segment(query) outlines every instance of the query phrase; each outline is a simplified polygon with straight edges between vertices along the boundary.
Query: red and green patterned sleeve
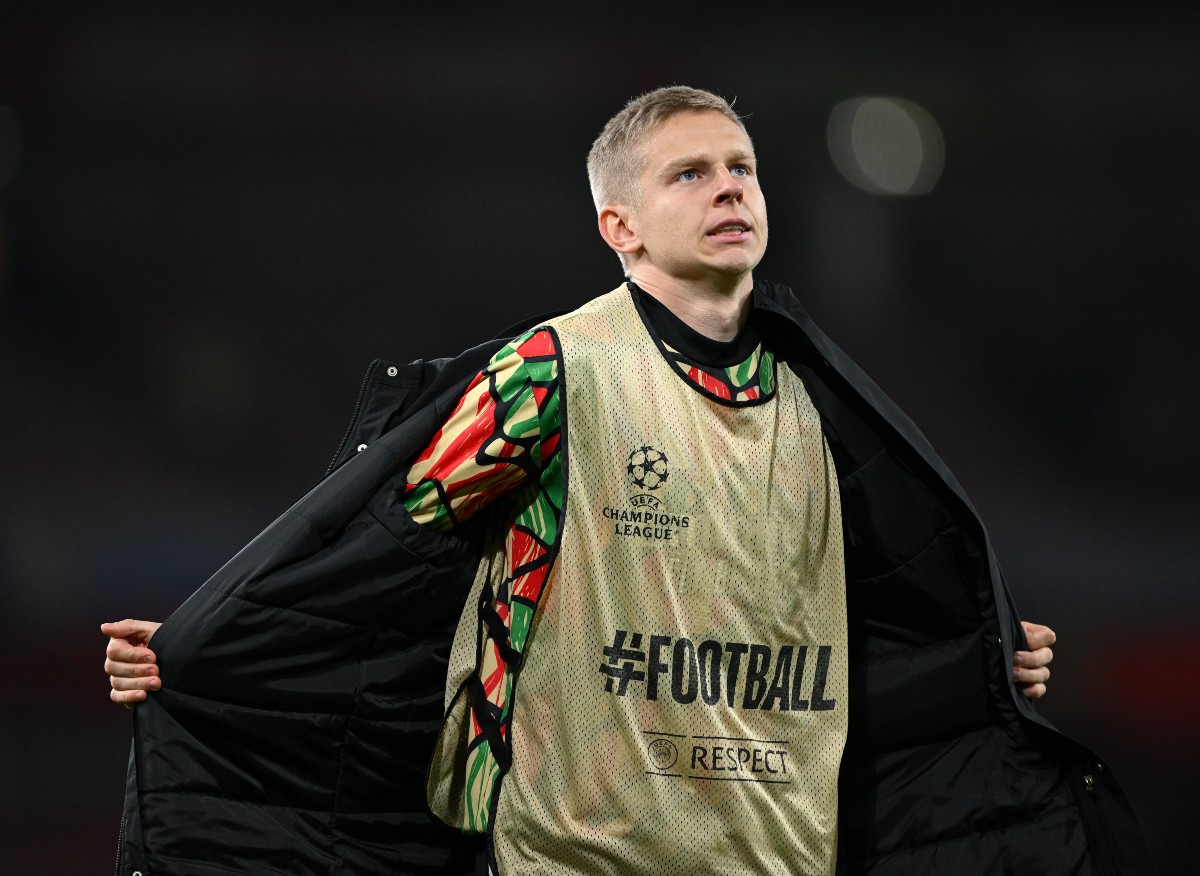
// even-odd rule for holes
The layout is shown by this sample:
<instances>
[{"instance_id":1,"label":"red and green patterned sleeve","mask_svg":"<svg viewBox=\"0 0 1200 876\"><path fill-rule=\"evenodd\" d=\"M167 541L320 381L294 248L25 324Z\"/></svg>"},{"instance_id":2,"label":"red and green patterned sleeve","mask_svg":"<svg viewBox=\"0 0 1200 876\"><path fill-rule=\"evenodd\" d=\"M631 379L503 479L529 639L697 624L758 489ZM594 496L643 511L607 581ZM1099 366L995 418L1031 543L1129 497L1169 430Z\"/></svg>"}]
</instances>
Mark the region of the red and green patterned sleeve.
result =
<instances>
[{"instance_id":1,"label":"red and green patterned sleeve","mask_svg":"<svg viewBox=\"0 0 1200 876\"><path fill-rule=\"evenodd\" d=\"M494 580L488 582L487 603L505 629L509 646L518 654L524 650L536 605L548 574L553 547L557 542L562 504L561 424L559 358L553 331L541 329L522 336L502 349L468 387L457 407L409 471L405 506L416 522L448 529L466 520L489 503L503 497L511 506L502 564ZM471 704L470 741L464 775L466 807L464 829L485 831L490 794L500 772L475 704ZM477 674L485 695L488 724L493 713L504 729L509 725L514 674L495 635L497 630L487 623L488 634L481 647Z\"/></svg>"},{"instance_id":2,"label":"red and green patterned sleeve","mask_svg":"<svg viewBox=\"0 0 1200 876\"><path fill-rule=\"evenodd\" d=\"M553 332L542 328L523 335L501 349L468 387L454 411L409 470L404 505L417 523L448 529L464 521L487 504L532 482L542 482L546 473L561 470L557 460L561 430L558 384L558 357Z\"/></svg>"}]
</instances>

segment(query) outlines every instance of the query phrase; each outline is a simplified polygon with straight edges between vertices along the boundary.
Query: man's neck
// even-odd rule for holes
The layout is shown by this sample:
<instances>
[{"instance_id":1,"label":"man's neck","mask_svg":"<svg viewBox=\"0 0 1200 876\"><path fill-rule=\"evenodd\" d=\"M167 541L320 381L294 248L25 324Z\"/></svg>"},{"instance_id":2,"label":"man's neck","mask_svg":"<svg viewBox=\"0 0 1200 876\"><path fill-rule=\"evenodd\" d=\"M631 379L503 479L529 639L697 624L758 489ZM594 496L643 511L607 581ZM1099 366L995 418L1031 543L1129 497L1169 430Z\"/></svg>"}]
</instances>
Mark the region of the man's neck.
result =
<instances>
[{"instance_id":1,"label":"man's neck","mask_svg":"<svg viewBox=\"0 0 1200 876\"><path fill-rule=\"evenodd\" d=\"M735 338L748 317L751 305L753 281L749 273L727 285L700 284L652 275L637 270L629 277L644 291L659 301L693 330L711 339L726 342Z\"/></svg>"}]
</instances>

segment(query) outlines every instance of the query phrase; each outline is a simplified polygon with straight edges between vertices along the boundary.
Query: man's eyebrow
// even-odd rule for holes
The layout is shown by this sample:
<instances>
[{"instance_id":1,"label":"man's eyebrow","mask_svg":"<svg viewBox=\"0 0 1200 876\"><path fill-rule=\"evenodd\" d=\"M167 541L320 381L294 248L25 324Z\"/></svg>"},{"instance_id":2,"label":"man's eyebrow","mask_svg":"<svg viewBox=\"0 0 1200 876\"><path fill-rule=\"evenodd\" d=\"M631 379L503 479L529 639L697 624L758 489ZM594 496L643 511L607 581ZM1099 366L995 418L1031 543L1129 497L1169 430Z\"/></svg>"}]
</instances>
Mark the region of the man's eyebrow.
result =
<instances>
[{"instance_id":1,"label":"man's eyebrow","mask_svg":"<svg viewBox=\"0 0 1200 876\"><path fill-rule=\"evenodd\" d=\"M677 158L668 162L663 168L663 173L670 173L690 167L705 164L709 161L707 158L701 155L694 155Z\"/></svg>"},{"instance_id":2,"label":"man's eyebrow","mask_svg":"<svg viewBox=\"0 0 1200 876\"><path fill-rule=\"evenodd\" d=\"M710 163L710 157L698 154L696 155L686 156L671 160L662 169L663 175L672 175L689 167L701 166ZM745 150L738 150L725 158L725 163L734 163L755 162L756 158L753 152Z\"/></svg>"}]
</instances>

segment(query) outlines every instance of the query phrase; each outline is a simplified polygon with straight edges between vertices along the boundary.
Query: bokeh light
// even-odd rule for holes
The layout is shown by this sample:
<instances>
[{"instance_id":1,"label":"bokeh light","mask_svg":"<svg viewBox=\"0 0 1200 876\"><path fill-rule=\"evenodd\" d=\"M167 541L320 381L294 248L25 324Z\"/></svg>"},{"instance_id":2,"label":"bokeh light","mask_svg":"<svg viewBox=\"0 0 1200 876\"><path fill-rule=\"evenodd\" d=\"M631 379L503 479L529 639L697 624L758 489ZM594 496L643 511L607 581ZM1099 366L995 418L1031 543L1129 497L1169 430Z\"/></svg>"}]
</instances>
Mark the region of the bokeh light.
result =
<instances>
[{"instance_id":1,"label":"bokeh light","mask_svg":"<svg viewBox=\"0 0 1200 876\"><path fill-rule=\"evenodd\" d=\"M893 97L857 97L840 102L832 109L827 128L827 141L831 157L839 172L856 187L876 195L921 195L931 191L940 178L944 162L944 140L939 125L925 109L910 101Z\"/></svg>"}]
</instances>

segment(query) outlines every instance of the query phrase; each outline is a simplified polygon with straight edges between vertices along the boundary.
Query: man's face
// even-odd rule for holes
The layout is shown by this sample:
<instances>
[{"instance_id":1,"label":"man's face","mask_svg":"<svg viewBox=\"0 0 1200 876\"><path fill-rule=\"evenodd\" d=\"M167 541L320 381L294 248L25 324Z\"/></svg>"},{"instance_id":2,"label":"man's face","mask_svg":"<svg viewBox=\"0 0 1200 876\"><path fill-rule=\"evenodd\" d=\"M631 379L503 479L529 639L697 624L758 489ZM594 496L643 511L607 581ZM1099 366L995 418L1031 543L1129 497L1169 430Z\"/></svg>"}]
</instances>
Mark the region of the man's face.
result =
<instances>
[{"instance_id":1,"label":"man's face","mask_svg":"<svg viewBox=\"0 0 1200 876\"><path fill-rule=\"evenodd\" d=\"M629 213L629 224L640 239L644 250L636 274L647 264L675 279L690 281L711 280L714 276L747 277L763 256L767 241L766 204L759 184L752 144L739 126L715 110L680 112L664 121L651 136L646 149L646 164L641 177L641 200Z\"/></svg>"}]
</instances>

